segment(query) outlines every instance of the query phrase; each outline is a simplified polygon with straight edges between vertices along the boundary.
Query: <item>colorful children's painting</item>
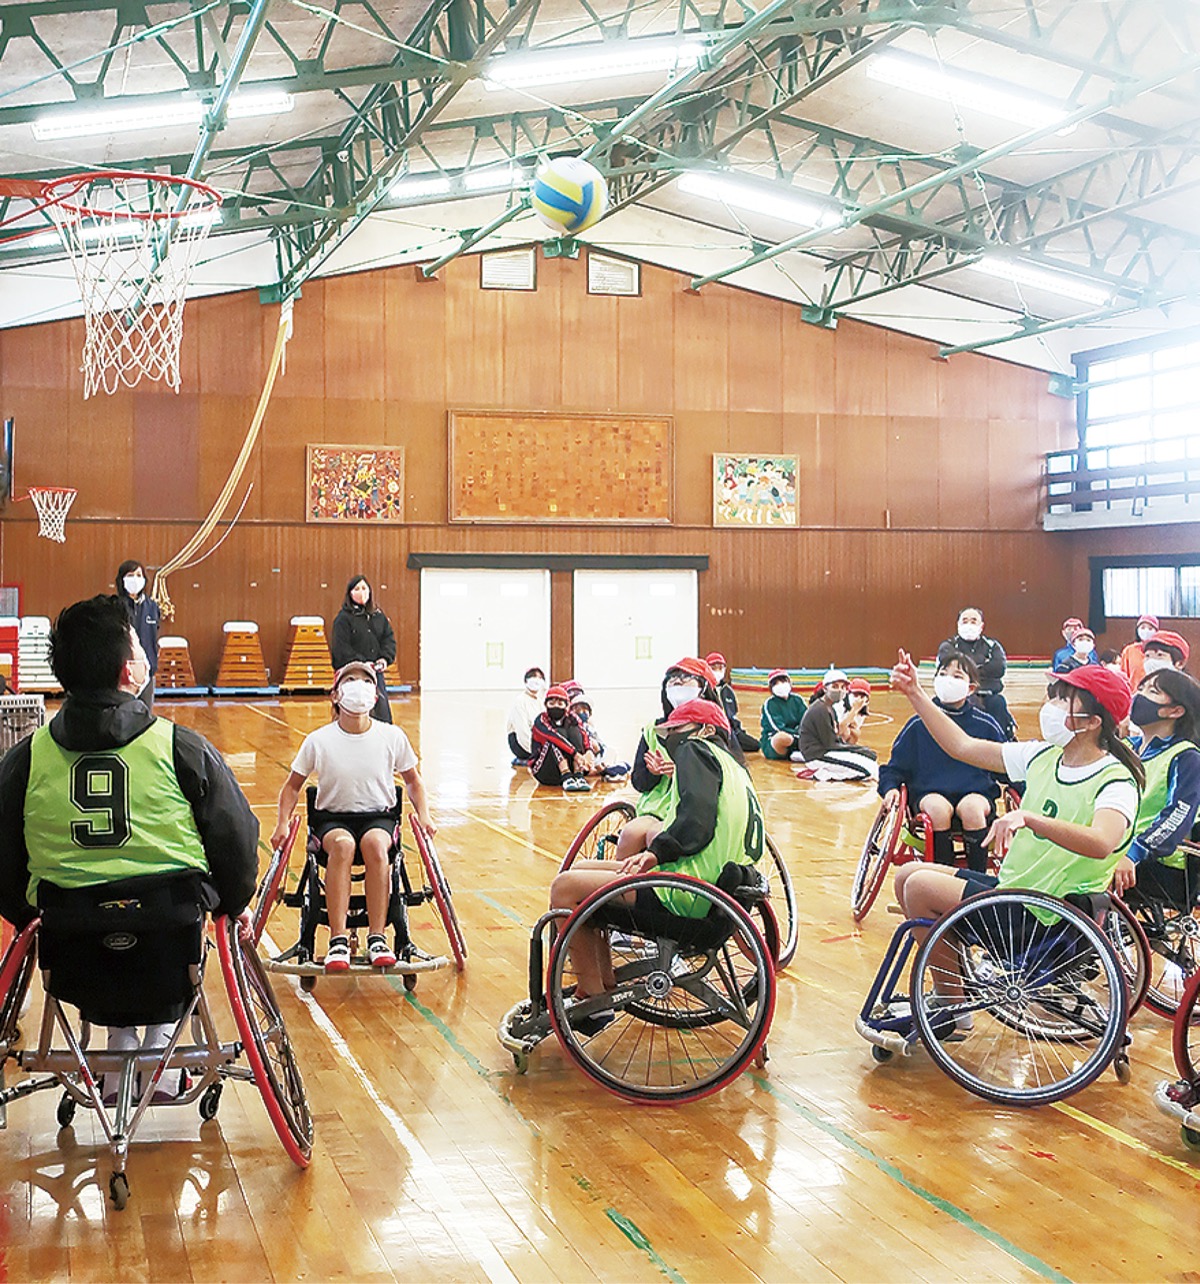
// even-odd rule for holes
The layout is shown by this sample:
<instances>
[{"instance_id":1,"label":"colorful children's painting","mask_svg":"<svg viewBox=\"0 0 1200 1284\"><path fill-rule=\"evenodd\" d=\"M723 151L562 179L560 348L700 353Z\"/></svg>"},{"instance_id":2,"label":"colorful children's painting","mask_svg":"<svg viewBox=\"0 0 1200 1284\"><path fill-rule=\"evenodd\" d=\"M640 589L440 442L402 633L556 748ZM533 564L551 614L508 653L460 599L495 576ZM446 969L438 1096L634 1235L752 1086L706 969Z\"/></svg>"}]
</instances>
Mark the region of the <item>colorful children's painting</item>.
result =
<instances>
[{"instance_id":1,"label":"colorful children's painting","mask_svg":"<svg viewBox=\"0 0 1200 1284\"><path fill-rule=\"evenodd\" d=\"M396 524L404 522L404 452L401 448L342 445L310 444L307 448L306 520L310 522L367 522L381 524Z\"/></svg>"},{"instance_id":2,"label":"colorful children's painting","mask_svg":"<svg viewBox=\"0 0 1200 1284\"><path fill-rule=\"evenodd\" d=\"M798 525L798 456L775 456L714 454L713 459L713 526L765 526L794 527Z\"/></svg>"}]
</instances>

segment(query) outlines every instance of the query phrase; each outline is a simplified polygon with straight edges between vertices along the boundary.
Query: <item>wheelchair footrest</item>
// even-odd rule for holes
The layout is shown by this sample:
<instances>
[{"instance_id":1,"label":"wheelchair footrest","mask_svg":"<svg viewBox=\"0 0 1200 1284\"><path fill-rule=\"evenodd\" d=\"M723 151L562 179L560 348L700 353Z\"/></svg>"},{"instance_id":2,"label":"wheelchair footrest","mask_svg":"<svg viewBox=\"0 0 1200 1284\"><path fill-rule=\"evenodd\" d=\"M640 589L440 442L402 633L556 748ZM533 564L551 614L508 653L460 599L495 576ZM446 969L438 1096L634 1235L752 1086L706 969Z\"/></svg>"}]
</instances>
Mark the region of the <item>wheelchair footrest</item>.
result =
<instances>
[{"instance_id":1,"label":"wheelchair footrest","mask_svg":"<svg viewBox=\"0 0 1200 1284\"><path fill-rule=\"evenodd\" d=\"M911 1034L907 1035L896 1030L884 1029L874 1025L867 1019L860 1015L855 1019L855 1029L864 1040L891 1053L908 1056L921 1044L914 1027Z\"/></svg>"},{"instance_id":2,"label":"wheelchair footrest","mask_svg":"<svg viewBox=\"0 0 1200 1284\"><path fill-rule=\"evenodd\" d=\"M532 1014L530 999L523 999L513 1006L502 1018L497 1033L499 1042L509 1051L515 1053L527 1053L551 1034L548 1014L544 1008L537 1016Z\"/></svg>"},{"instance_id":3,"label":"wheelchair footrest","mask_svg":"<svg viewBox=\"0 0 1200 1284\"><path fill-rule=\"evenodd\" d=\"M426 973L441 970L452 966L452 960L445 956L428 956L416 950L410 957L398 959L397 963L389 967L379 967L370 964L364 955L354 956L348 969L334 972L326 972L323 958L302 962L279 959L264 959L264 967L270 972L296 976L327 977L334 979L346 976L361 976L366 975L381 976Z\"/></svg>"},{"instance_id":4,"label":"wheelchair footrest","mask_svg":"<svg viewBox=\"0 0 1200 1284\"><path fill-rule=\"evenodd\" d=\"M1157 1085L1154 1096L1156 1106L1161 1113L1190 1129L1200 1131L1200 1101L1196 1101L1190 1106L1177 1099L1175 1094L1183 1096L1196 1094L1186 1094L1186 1083L1179 1081L1175 1082L1164 1080Z\"/></svg>"}]
</instances>

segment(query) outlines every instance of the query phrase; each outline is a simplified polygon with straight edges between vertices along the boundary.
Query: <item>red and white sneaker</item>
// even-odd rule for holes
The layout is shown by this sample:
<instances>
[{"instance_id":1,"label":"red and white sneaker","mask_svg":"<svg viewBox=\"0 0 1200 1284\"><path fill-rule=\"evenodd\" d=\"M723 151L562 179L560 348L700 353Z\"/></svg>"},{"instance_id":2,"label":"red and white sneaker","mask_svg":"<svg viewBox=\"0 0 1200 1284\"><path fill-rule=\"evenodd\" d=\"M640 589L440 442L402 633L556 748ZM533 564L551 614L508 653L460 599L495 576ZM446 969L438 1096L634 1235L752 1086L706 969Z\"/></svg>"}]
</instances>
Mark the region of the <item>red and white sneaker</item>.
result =
<instances>
[{"instance_id":1,"label":"red and white sneaker","mask_svg":"<svg viewBox=\"0 0 1200 1284\"><path fill-rule=\"evenodd\" d=\"M369 962L373 967L386 968L394 966L397 960L394 952L388 946L383 935L369 935L367 943L367 953Z\"/></svg>"},{"instance_id":2,"label":"red and white sneaker","mask_svg":"<svg viewBox=\"0 0 1200 1284\"><path fill-rule=\"evenodd\" d=\"M349 970L351 962L351 955L348 936L337 936L331 938L329 947L324 962L324 968L327 973L345 972Z\"/></svg>"}]
</instances>

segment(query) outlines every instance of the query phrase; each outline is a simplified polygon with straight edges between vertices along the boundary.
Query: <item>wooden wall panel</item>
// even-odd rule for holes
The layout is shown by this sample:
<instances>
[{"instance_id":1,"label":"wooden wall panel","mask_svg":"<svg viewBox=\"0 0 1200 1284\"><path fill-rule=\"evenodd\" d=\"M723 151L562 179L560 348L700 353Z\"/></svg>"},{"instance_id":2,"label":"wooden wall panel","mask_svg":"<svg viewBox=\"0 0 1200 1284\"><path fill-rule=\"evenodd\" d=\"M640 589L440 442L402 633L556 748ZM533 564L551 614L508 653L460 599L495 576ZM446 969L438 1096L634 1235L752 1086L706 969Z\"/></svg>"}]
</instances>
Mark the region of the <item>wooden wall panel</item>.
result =
<instances>
[{"instance_id":1,"label":"wooden wall panel","mask_svg":"<svg viewBox=\"0 0 1200 1284\"><path fill-rule=\"evenodd\" d=\"M986 471L989 494L989 521L1000 527L1019 529L1032 527L1038 522L1038 494L1041 460L1037 450L1037 434L1025 431L1022 423L1006 418L995 418L988 423Z\"/></svg>"},{"instance_id":2,"label":"wooden wall panel","mask_svg":"<svg viewBox=\"0 0 1200 1284\"><path fill-rule=\"evenodd\" d=\"M676 408L680 410L723 411L729 408L728 336L729 294L725 291L708 291L698 294L677 290L673 296L675 346L674 351L674 383Z\"/></svg>"},{"instance_id":3,"label":"wooden wall panel","mask_svg":"<svg viewBox=\"0 0 1200 1284\"><path fill-rule=\"evenodd\" d=\"M329 279L325 283L325 315L335 317L336 324L324 326L325 356L325 395L330 398L362 402L377 402L383 400L385 383L385 277L377 271Z\"/></svg>"},{"instance_id":4,"label":"wooden wall panel","mask_svg":"<svg viewBox=\"0 0 1200 1284\"><path fill-rule=\"evenodd\" d=\"M908 528L920 529L928 526L930 515L938 512L939 490L940 439L939 422L936 418L890 416L887 421L887 472L886 497L888 516L887 524L893 529Z\"/></svg>"},{"instance_id":5,"label":"wooden wall panel","mask_svg":"<svg viewBox=\"0 0 1200 1284\"><path fill-rule=\"evenodd\" d=\"M783 410L782 376L782 338L781 315L785 306L782 302L741 291L732 291L729 295L728 340L728 403L732 412L759 411L778 416ZM768 449L765 445L751 449Z\"/></svg>"},{"instance_id":6,"label":"wooden wall panel","mask_svg":"<svg viewBox=\"0 0 1200 1284\"><path fill-rule=\"evenodd\" d=\"M444 277L424 278L417 267L385 274L385 343L384 398L389 402L433 402L444 405L447 398L446 321L446 286Z\"/></svg>"},{"instance_id":7,"label":"wooden wall panel","mask_svg":"<svg viewBox=\"0 0 1200 1284\"><path fill-rule=\"evenodd\" d=\"M200 405L196 393L182 393L168 397L142 393L139 387L133 394L133 465L134 477L132 515L138 519L166 518L197 511L197 493Z\"/></svg>"},{"instance_id":8,"label":"wooden wall panel","mask_svg":"<svg viewBox=\"0 0 1200 1284\"><path fill-rule=\"evenodd\" d=\"M321 398L325 396L326 354L325 343L326 321L326 283L322 280L305 282L301 296L293 305L293 333L285 351L285 363L277 378L274 396ZM272 344L278 323L278 310L267 307L265 311L264 329L270 334Z\"/></svg>"},{"instance_id":9,"label":"wooden wall panel","mask_svg":"<svg viewBox=\"0 0 1200 1284\"><path fill-rule=\"evenodd\" d=\"M260 306L255 295L239 293L212 297L202 301L204 306L189 304L185 317L185 327L194 326L197 334L200 368L200 389L203 394L245 395L257 397L261 390L265 369L263 350L264 329L268 327L273 338L278 322L278 310Z\"/></svg>"},{"instance_id":10,"label":"wooden wall panel","mask_svg":"<svg viewBox=\"0 0 1200 1284\"><path fill-rule=\"evenodd\" d=\"M888 331L851 322L844 322L838 327L835 366L835 406L838 413L847 416L877 417L887 414L887 383Z\"/></svg>"},{"instance_id":11,"label":"wooden wall panel","mask_svg":"<svg viewBox=\"0 0 1200 1284\"><path fill-rule=\"evenodd\" d=\"M944 528L962 527L970 529L989 526L987 462L987 424L985 420L973 420L944 415L939 421L939 456L938 525Z\"/></svg>"},{"instance_id":12,"label":"wooden wall panel","mask_svg":"<svg viewBox=\"0 0 1200 1284\"><path fill-rule=\"evenodd\" d=\"M618 410L622 413L666 413L666 407L675 405L675 369L674 293L678 288L678 278L670 273L644 265L641 269L642 297L617 299Z\"/></svg>"},{"instance_id":13,"label":"wooden wall panel","mask_svg":"<svg viewBox=\"0 0 1200 1284\"><path fill-rule=\"evenodd\" d=\"M48 468L40 480L75 486L79 492L72 510L74 516L121 518L135 512L135 499L156 484L154 476L159 470L139 455L134 442L134 400L130 394L110 397L101 395L84 402L81 395L66 397L64 434L51 433L37 443L43 451L53 445L65 446L65 459ZM41 434L21 431L34 426L17 419L15 454L18 493L23 493L28 480L39 480L26 474L24 463L26 441ZM190 476L194 501L196 444L193 434L190 440L191 456L178 461ZM189 400L193 422L196 414L196 395L180 394ZM172 515L169 509L146 510L142 515ZM170 398L155 398L169 405L175 401L174 393ZM61 476L54 476L54 466L61 470ZM158 455L157 449L151 445L155 459Z\"/></svg>"},{"instance_id":14,"label":"wooden wall panel","mask_svg":"<svg viewBox=\"0 0 1200 1284\"><path fill-rule=\"evenodd\" d=\"M836 409L836 370L837 332L815 327L802 321L799 307L784 307L781 316L781 361L782 409L786 412L809 413L834 413Z\"/></svg>"},{"instance_id":15,"label":"wooden wall panel","mask_svg":"<svg viewBox=\"0 0 1200 1284\"><path fill-rule=\"evenodd\" d=\"M938 412L938 365L932 345L927 341L889 330L886 334L886 362L885 366L887 410L890 415L926 417L936 416Z\"/></svg>"},{"instance_id":16,"label":"wooden wall panel","mask_svg":"<svg viewBox=\"0 0 1200 1284\"><path fill-rule=\"evenodd\" d=\"M834 433L834 485L837 526L850 528L861 527L882 528L886 527L887 485L887 419L881 416L858 416L844 414L826 417Z\"/></svg>"},{"instance_id":17,"label":"wooden wall panel","mask_svg":"<svg viewBox=\"0 0 1200 1284\"><path fill-rule=\"evenodd\" d=\"M565 276L563 259L547 265L559 268L553 275L561 332L561 395L557 403L567 410L590 409L617 412L619 399L618 324L618 299L614 297L592 296L575 287L576 281ZM540 342L534 339L532 354L536 361L549 332L544 332ZM543 376L548 380L554 376L553 363Z\"/></svg>"}]
</instances>

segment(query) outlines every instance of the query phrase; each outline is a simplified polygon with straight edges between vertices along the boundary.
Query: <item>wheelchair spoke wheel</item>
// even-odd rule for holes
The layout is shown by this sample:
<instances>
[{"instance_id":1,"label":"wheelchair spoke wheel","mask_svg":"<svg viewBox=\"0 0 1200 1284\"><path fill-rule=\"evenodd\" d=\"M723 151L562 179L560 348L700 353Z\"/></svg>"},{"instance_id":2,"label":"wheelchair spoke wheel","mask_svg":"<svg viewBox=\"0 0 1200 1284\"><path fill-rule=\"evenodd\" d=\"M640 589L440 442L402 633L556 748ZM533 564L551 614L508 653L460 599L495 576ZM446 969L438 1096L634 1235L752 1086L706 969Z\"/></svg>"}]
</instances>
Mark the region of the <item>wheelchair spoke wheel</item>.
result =
<instances>
[{"instance_id":1,"label":"wheelchair spoke wheel","mask_svg":"<svg viewBox=\"0 0 1200 1284\"><path fill-rule=\"evenodd\" d=\"M791 877L781 852L769 835L765 835L765 859L763 872L767 874L771 889L770 903L776 920L779 943L777 969L786 968L794 958L798 944L798 919L795 892Z\"/></svg>"},{"instance_id":2,"label":"wheelchair spoke wheel","mask_svg":"<svg viewBox=\"0 0 1200 1284\"><path fill-rule=\"evenodd\" d=\"M1110 896L1110 908L1104 918L1104 930L1121 964L1129 988L1129 1016L1133 1017L1147 997L1151 980L1152 955L1148 939L1141 923L1125 902L1114 894Z\"/></svg>"},{"instance_id":3,"label":"wheelchair spoke wheel","mask_svg":"<svg viewBox=\"0 0 1200 1284\"><path fill-rule=\"evenodd\" d=\"M244 946L238 936L236 923L224 916L217 921L217 941L224 978L238 1031L252 1072L272 1124L290 1158L300 1167L307 1167L312 1154L313 1124L301 1075L270 981L256 952Z\"/></svg>"},{"instance_id":4,"label":"wheelchair spoke wheel","mask_svg":"<svg viewBox=\"0 0 1200 1284\"><path fill-rule=\"evenodd\" d=\"M615 853L616 840L620 831L636 814L634 806L626 800L618 800L608 804L593 815L585 824L572 841L560 867L560 872L567 870L578 859L611 859Z\"/></svg>"},{"instance_id":5,"label":"wheelchair spoke wheel","mask_svg":"<svg viewBox=\"0 0 1200 1284\"><path fill-rule=\"evenodd\" d=\"M1195 972L1189 980L1182 994L1179 1009L1175 1018L1173 1041L1173 1052L1178 1073L1193 1085L1200 1085L1200 972Z\"/></svg>"},{"instance_id":6,"label":"wheelchair spoke wheel","mask_svg":"<svg viewBox=\"0 0 1200 1284\"><path fill-rule=\"evenodd\" d=\"M34 920L13 938L0 961L0 1062L18 1040L20 1014L35 966L38 921Z\"/></svg>"},{"instance_id":7,"label":"wheelchair spoke wheel","mask_svg":"<svg viewBox=\"0 0 1200 1284\"><path fill-rule=\"evenodd\" d=\"M410 825L433 895L436 906L444 927L458 971L463 972L468 952L466 943L453 906L451 890L431 839L421 827L415 816L409 814Z\"/></svg>"},{"instance_id":8,"label":"wheelchair spoke wheel","mask_svg":"<svg viewBox=\"0 0 1200 1284\"><path fill-rule=\"evenodd\" d=\"M1147 937L1150 951L1150 975L1146 1003L1152 1010L1168 1018L1174 1018L1190 980L1200 969L1200 910L1196 909L1184 914L1171 905L1138 898L1133 898L1133 910Z\"/></svg>"},{"instance_id":9,"label":"wheelchair spoke wheel","mask_svg":"<svg viewBox=\"0 0 1200 1284\"><path fill-rule=\"evenodd\" d=\"M252 918L254 945L258 944L273 908L280 898L290 861L301 823L298 815L293 817L283 843L272 855L257 891Z\"/></svg>"},{"instance_id":10,"label":"wheelchair spoke wheel","mask_svg":"<svg viewBox=\"0 0 1200 1284\"><path fill-rule=\"evenodd\" d=\"M1102 929L1086 915L1054 897L1035 892L1006 890L970 897L937 921L920 947L913 963L911 1001L916 1027L931 1057L957 1084L986 1099L1005 1105L1030 1106L1055 1102L1088 1085L1105 1069L1122 1046L1128 1012L1127 984L1120 960ZM1034 910L1053 920L1047 924L1034 914Z\"/></svg>"},{"instance_id":11,"label":"wheelchair spoke wheel","mask_svg":"<svg viewBox=\"0 0 1200 1284\"><path fill-rule=\"evenodd\" d=\"M905 801L901 790L901 797L892 803L882 805L869 832L860 856L852 887L851 906L855 921L861 922L870 911L882 887L899 843L905 814Z\"/></svg>"},{"instance_id":12,"label":"wheelchair spoke wheel","mask_svg":"<svg viewBox=\"0 0 1200 1284\"><path fill-rule=\"evenodd\" d=\"M630 884L624 880L600 890L581 905L554 942L548 970L549 1020L567 1055L595 1082L627 1100L676 1104L701 1098L732 1082L754 1059L767 1035L774 1008L776 987L774 963L751 916L731 898L711 885L679 875L653 875L636 879L637 887L687 890L709 902L707 918L678 920L664 911L645 924L621 904ZM598 942L611 958L615 983L610 995L590 999L589 1016L580 1021L573 1011L572 949L593 949Z\"/></svg>"}]
</instances>

